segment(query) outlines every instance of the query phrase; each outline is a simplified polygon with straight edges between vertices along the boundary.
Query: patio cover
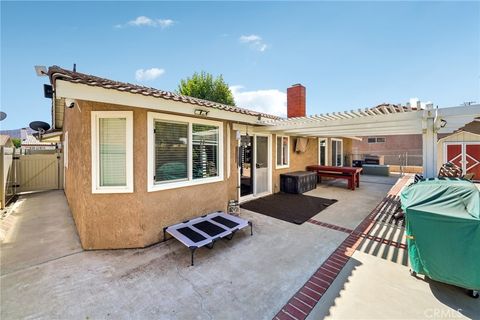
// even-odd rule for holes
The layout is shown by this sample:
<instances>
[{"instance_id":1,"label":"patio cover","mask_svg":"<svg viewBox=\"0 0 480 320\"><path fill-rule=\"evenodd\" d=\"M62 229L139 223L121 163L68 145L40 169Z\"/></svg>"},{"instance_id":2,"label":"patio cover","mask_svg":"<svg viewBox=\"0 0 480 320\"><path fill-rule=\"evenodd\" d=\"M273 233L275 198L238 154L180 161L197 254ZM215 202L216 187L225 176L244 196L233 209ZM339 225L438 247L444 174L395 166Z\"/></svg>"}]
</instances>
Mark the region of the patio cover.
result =
<instances>
[{"instance_id":1,"label":"patio cover","mask_svg":"<svg viewBox=\"0 0 480 320\"><path fill-rule=\"evenodd\" d=\"M408 249L412 270L419 274L423 274L435 280L474 290L480 289L480 193L476 186L471 182L458 179L433 179L431 180L421 181L406 188L401 194L402 208L406 215Z\"/></svg>"},{"instance_id":2,"label":"patio cover","mask_svg":"<svg viewBox=\"0 0 480 320\"><path fill-rule=\"evenodd\" d=\"M437 168L437 133L451 133L480 116L480 104L464 106L441 108L434 108L432 103L423 109L418 107L392 105L382 106L374 109L370 108L301 117L276 120L265 120L264 127L259 129L279 134L284 134L300 136L327 137L371 136L380 135L422 134L423 140L423 161L424 177L435 177Z\"/></svg>"}]
</instances>

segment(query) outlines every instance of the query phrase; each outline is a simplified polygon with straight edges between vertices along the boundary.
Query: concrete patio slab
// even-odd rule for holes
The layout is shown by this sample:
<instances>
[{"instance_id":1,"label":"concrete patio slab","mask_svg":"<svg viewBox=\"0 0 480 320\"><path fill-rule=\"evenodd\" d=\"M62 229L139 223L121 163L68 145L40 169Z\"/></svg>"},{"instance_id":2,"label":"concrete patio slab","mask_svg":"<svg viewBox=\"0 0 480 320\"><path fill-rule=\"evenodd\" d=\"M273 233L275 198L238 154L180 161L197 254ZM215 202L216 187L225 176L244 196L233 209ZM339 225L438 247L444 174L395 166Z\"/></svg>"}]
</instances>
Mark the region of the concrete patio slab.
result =
<instances>
[{"instance_id":1,"label":"concrete patio slab","mask_svg":"<svg viewBox=\"0 0 480 320\"><path fill-rule=\"evenodd\" d=\"M228 318L243 319L271 319L282 306L348 235L344 232L328 229L308 222L301 225L296 225L242 209L242 216L254 222L254 236L250 236L248 230L237 233L232 241L218 241L213 250L203 249L197 250L195 267L190 267L190 257L188 249L173 239L145 249L125 250L81 251L69 210L61 191L26 195L15 213L19 218L5 244L9 247L2 265L1 288L2 294L1 319L34 318L44 318L95 319L100 318L129 319L133 318L194 319ZM367 184L355 192L358 198L363 193L374 203L378 203L384 195L375 184ZM345 188L336 188L335 197L344 202L353 193ZM371 211L370 206L356 208L358 216L366 216ZM327 197L321 186L316 194Z\"/></svg>"},{"instance_id":2,"label":"concrete patio slab","mask_svg":"<svg viewBox=\"0 0 480 320\"><path fill-rule=\"evenodd\" d=\"M445 319L478 319L480 314L480 304L479 300L468 297L463 289L422 278L415 278L410 275L408 266L383 259L357 250L326 293L310 314L307 319Z\"/></svg>"},{"instance_id":3,"label":"concrete patio slab","mask_svg":"<svg viewBox=\"0 0 480 320\"><path fill-rule=\"evenodd\" d=\"M0 274L3 275L21 269L82 251L81 245L75 227L63 190L55 190L44 192L21 195L12 207L9 220L13 224L9 229L0 246Z\"/></svg>"},{"instance_id":4,"label":"concrete patio slab","mask_svg":"<svg viewBox=\"0 0 480 320\"><path fill-rule=\"evenodd\" d=\"M351 229L354 229L375 207L388 191L395 183L399 179L396 177L389 177L361 175L360 187L353 191L346 189L346 183L341 180L327 180L318 185L316 189L306 193L304 195L317 196L325 198L337 199L338 202L330 206L313 217L313 219Z\"/></svg>"}]
</instances>

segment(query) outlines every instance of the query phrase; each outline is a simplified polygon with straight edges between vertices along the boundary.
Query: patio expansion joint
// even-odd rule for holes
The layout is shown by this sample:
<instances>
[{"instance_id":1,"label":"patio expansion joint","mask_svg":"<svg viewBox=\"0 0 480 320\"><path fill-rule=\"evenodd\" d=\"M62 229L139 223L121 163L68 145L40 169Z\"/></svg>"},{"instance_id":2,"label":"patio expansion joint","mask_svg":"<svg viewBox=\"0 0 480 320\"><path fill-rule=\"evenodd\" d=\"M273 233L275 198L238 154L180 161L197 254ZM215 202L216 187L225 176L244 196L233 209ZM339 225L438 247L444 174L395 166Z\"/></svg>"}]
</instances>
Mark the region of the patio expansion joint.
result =
<instances>
[{"instance_id":1,"label":"patio expansion joint","mask_svg":"<svg viewBox=\"0 0 480 320\"><path fill-rule=\"evenodd\" d=\"M15 274L15 273L27 270L38 267L38 266L46 264L72 256L84 252L83 248L82 250L73 252L66 255L65 255L40 262L36 264L13 270L7 273L3 274L0 275L0 278L2 278L9 275Z\"/></svg>"},{"instance_id":2,"label":"patio expansion joint","mask_svg":"<svg viewBox=\"0 0 480 320\"><path fill-rule=\"evenodd\" d=\"M402 177L391 189L386 196L358 226L353 230L326 223L312 219L308 220L310 223L349 234L345 240L339 245L304 284L274 317L274 319L285 320L302 320L307 318L307 317L329 288L364 239L371 240L399 248L406 248L405 244L375 236L368 235L378 221L375 219L387 203L391 201L391 197L397 195L405 184L410 180L406 177ZM300 305L298 300L304 302Z\"/></svg>"},{"instance_id":3,"label":"patio expansion joint","mask_svg":"<svg viewBox=\"0 0 480 320\"><path fill-rule=\"evenodd\" d=\"M177 263L173 263L174 266L177 274L180 279L188 283L188 284L199 298L200 306L201 310L207 315L209 319L213 320L214 318L212 314L207 310L204 304L205 298L198 290L196 286L189 279L182 275ZM170 243L167 242L166 244L169 250L169 251L173 252L170 247Z\"/></svg>"}]
</instances>

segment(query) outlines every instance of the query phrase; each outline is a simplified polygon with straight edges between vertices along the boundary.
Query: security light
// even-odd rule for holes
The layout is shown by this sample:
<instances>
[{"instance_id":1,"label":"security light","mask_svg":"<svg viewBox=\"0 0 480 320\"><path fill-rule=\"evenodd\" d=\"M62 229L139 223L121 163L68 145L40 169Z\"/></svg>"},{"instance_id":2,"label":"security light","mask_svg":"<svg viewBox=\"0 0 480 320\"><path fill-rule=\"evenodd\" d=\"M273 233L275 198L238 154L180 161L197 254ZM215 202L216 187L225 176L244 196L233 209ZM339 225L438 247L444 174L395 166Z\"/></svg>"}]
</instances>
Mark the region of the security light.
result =
<instances>
[{"instance_id":1,"label":"security light","mask_svg":"<svg viewBox=\"0 0 480 320\"><path fill-rule=\"evenodd\" d=\"M209 113L209 111L208 110L200 109L195 109L194 112L195 115L207 117Z\"/></svg>"}]
</instances>

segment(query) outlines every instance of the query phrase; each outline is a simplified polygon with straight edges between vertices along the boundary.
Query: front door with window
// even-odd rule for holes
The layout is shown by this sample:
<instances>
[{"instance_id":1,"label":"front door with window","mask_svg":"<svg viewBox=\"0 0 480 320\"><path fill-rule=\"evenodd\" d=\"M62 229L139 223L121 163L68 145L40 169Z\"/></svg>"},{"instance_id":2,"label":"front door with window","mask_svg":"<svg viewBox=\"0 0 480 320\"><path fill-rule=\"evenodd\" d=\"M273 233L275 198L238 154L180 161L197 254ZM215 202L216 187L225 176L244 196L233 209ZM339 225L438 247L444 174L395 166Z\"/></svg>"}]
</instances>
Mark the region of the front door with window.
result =
<instances>
[{"instance_id":1,"label":"front door with window","mask_svg":"<svg viewBox=\"0 0 480 320\"><path fill-rule=\"evenodd\" d=\"M248 136L250 135L241 135L239 153L240 151L239 177L240 175L240 199L243 201L256 197L271 193L271 178L270 137L262 135Z\"/></svg>"}]
</instances>

